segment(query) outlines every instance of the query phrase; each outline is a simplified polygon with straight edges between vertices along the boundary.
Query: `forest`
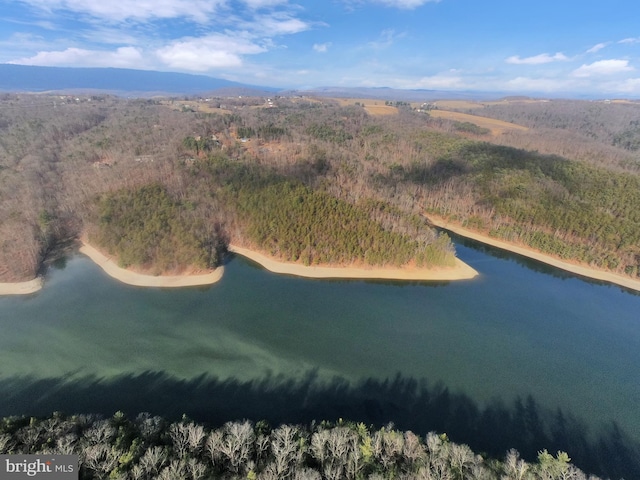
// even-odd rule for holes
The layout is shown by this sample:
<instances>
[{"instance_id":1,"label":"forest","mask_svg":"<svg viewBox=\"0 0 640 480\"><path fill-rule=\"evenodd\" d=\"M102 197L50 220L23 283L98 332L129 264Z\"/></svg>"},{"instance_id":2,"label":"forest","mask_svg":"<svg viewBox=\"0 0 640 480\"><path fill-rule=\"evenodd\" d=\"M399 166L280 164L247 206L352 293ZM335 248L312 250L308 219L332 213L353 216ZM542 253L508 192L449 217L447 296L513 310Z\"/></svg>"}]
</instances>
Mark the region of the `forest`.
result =
<instances>
[{"instance_id":1,"label":"forest","mask_svg":"<svg viewBox=\"0 0 640 480\"><path fill-rule=\"evenodd\" d=\"M637 278L640 270L640 162L634 140L640 116L640 105L598 102L497 102L464 112L519 123L529 128L496 132L469 122L437 117L415 105L386 106L394 115L371 115L363 103L301 97L278 97L271 104L260 98L180 99L123 99L107 96L6 95L0 99L0 281L28 280L45 271L48 264L85 233L99 247L117 256L121 264L154 273L210 268L219 265L229 242L254 248L284 260L308 264L414 265L419 266L451 265L455 252L448 237L429 228L422 214L437 215L470 228L571 261Z\"/></svg>"},{"instance_id":2,"label":"forest","mask_svg":"<svg viewBox=\"0 0 640 480\"><path fill-rule=\"evenodd\" d=\"M456 254L449 237L430 228L423 214L440 216L470 228L562 258L637 278L640 274L640 159L635 143L639 104L579 102L503 102L463 111L514 122L530 128L499 133L473 123L437 117L415 105L385 105L393 115L369 114L364 103L300 97L275 97L272 107L260 98L220 98L211 103L198 98L126 99L103 95L66 96L14 94L0 96L0 283L27 280L46 273L47 265L74 247L81 236L118 258L120 264L154 274L214 268L222 263L230 242L304 265L450 266ZM504 452L500 461L432 433L427 435L345 422L270 427L264 423L234 422L216 426L199 425L187 419L177 422L143 414L131 420L121 413L106 419L88 415L53 414L50 418L12 417L0 421L0 453L77 452L82 460L81 478L301 478L591 479L569 463L571 453L539 451L537 463L526 451L527 463L514 451ZM612 450L600 448L616 464Z\"/></svg>"},{"instance_id":3,"label":"forest","mask_svg":"<svg viewBox=\"0 0 640 480\"><path fill-rule=\"evenodd\" d=\"M130 419L123 412L116 412L111 418L105 418L95 415L64 415L56 412L47 418L25 417L6 417L0 420L0 454L78 454L80 466L79 478L83 480L96 479L168 479L245 479L302 480L377 479L502 480L598 480L595 476L586 474L572 464L569 455L561 451L553 453L541 449L535 463L524 462L516 450L509 450L501 460L487 459L471 450L467 445L451 442L446 435L431 432L424 436L398 430L391 424L377 429L363 424L339 420L335 423L323 422L306 425L282 425L272 428L267 422L261 421L254 424L246 420L226 423L218 428L210 428L184 417L178 422L144 413Z\"/></svg>"}]
</instances>

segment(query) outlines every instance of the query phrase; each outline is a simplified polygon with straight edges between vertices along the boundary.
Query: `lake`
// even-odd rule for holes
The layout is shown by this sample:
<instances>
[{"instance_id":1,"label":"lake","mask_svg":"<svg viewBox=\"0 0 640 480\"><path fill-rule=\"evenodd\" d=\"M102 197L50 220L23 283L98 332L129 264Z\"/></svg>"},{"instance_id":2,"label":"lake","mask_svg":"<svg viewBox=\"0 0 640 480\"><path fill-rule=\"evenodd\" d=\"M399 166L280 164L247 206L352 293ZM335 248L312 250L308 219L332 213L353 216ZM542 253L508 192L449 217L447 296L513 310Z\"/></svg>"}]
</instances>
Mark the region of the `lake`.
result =
<instances>
[{"instance_id":1,"label":"lake","mask_svg":"<svg viewBox=\"0 0 640 480\"><path fill-rule=\"evenodd\" d=\"M477 450L500 453L513 445L529 458L542 448L566 450L583 469L616 474L615 466L603 466L592 450L623 441L632 459L640 440L640 295L615 286L593 282L455 236L458 256L482 274L476 280L453 282L405 282L312 280L272 274L241 257L229 258L223 279L213 286L178 289L147 289L120 284L79 253L50 270L43 290L27 297L0 297L0 415L46 415L53 411L114 413L118 409L132 414L142 411L178 418L183 414L215 425L236 418L266 419L273 423L345 418L380 425L388 423L423 434L430 430L446 431L453 440L468 443Z\"/></svg>"}]
</instances>

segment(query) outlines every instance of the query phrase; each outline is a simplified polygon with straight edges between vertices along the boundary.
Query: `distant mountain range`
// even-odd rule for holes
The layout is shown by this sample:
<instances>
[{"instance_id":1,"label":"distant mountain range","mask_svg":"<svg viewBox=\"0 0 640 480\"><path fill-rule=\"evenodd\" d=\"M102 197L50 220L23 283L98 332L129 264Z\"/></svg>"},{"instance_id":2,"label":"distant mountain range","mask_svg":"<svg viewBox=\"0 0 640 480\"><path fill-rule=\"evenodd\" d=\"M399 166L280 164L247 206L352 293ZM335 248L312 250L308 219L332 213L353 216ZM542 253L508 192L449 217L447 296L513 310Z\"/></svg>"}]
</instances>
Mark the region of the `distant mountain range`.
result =
<instances>
[{"instance_id":1,"label":"distant mountain range","mask_svg":"<svg viewBox=\"0 0 640 480\"><path fill-rule=\"evenodd\" d=\"M31 66L8 64L0 64L0 91L9 92L63 92L84 93L97 92L136 97L167 96L183 95L256 96L280 95L284 96L303 95L350 98L372 98L393 101L430 101L442 99L491 100L514 94L507 92L454 91L414 89L404 90L384 87L378 88L356 87L324 87L302 90L285 90L273 87L249 85L204 75L115 68L83 68ZM523 94L533 96L547 96L528 92ZM569 97L581 98L571 94Z\"/></svg>"},{"instance_id":2,"label":"distant mountain range","mask_svg":"<svg viewBox=\"0 0 640 480\"><path fill-rule=\"evenodd\" d=\"M19 92L71 91L78 92L100 91L123 95L143 96L164 95L184 95L201 94L223 89L228 91L239 90L271 94L278 90L270 87L254 86L212 77L201 75L114 68L78 68L30 66L7 64L0 64L0 91Z\"/></svg>"},{"instance_id":3,"label":"distant mountain range","mask_svg":"<svg viewBox=\"0 0 640 480\"><path fill-rule=\"evenodd\" d=\"M459 100L492 100L505 97L508 93L502 92L458 91L429 90L423 89L395 89L387 87L320 87L302 91L295 90L282 93L291 94L303 94L328 97L343 98L360 98L377 99L395 101L431 101L440 99Z\"/></svg>"}]
</instances>

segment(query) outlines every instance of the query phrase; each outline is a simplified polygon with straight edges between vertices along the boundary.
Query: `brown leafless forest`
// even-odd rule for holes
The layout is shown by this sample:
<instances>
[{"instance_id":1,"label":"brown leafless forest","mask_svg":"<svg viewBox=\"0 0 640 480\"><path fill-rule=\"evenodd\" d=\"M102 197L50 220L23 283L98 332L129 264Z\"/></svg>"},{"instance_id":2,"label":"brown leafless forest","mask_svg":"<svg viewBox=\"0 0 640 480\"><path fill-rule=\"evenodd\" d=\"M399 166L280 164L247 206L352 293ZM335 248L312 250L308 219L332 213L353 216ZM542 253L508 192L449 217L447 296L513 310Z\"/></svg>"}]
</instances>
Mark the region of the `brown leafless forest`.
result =
<instances>
[{"instance_id":1,"label":"brown leafless forest","mask_svg":"<svg viewBox=\"0 0 640 480\"><path fill-rule=\"evenodd\" d=\"M428 229L419 215L427 211L508 240L528 245L549 254L637 277L640 267L640 105L567 101L503 103L466 112L516 123L530 128L495 134L473 124L434 117L407 104L399 105L393 115L373 116L361 104L342 106L335 100L306 98L246 98L130 100L107 96L6 95L0 97L0 282L32 279L84 231L98 239L105 228L104 204L119 195L151 185L161 186L180 220L182 240L222 248L228 240L271 249L277 255L305 263L340 257L313 249L314 238L294 239L303 243L288 247L261 231L254 206L280 190L318 196L307 202L338 201L332 209L355 221L365 215L391 243L361 237L352 248L376 263L401 262L432 245L446 257L452 249L447 240ZM312 222L312 214L301 212L302 220ZM409 257L391 254L405 248Z\"/></svg>"}]
</instances>

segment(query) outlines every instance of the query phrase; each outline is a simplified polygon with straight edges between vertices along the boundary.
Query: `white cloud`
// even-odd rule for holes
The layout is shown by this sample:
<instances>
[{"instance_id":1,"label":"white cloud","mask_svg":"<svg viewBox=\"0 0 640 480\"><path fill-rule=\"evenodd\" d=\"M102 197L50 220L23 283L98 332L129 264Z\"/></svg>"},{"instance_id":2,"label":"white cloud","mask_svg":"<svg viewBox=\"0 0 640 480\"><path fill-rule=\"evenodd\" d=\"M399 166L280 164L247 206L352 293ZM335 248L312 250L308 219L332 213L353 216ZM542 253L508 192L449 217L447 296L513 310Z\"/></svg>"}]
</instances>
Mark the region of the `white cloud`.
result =
<instances>
[{"instance_id":1,"label":"white cloud","mask_svg":"<svg viewBox=\"0 0 640 480\"><path fill-rule=\"evenodd\" d=\"M597 61L588 65L584 64L580 67L572 72L572 75L576 77L586 77L606 75L610 75L632 71L635 69L627 64L630 63L626 60L610 59L612 60L605 60Z\"/></svg>"},{"instance_id":2,"label":"white cloud","mask_svg":"<svg viewBox=\"0 0 640 480\"><path fill-rule=\"evenodd\" d=\"M367 45L372 48L377 49L387 48L393 45L397 39L405 36L405 33L401 33L397 34L394 29L386 29L381 32L379 37L377 40L369 42Z\"/></svg>"},{"instance_id":3,"label":"white cloud","mask_svg":"<svg viewBox=\"0 0 640 480\"><path fill-rule=\"evenodd\" d=\"M460 76L448 74L444 73L426 77L422 77L409 88L438 89L459 89L468 87Z\"/></svg>"},{"instance_id":4,"label":"white cloud","mask_svg":"<svg viewBox=\"0 0 640 480\"><path fill-rule=\"evenodd\" d=\"M156 55L163 63L171 68L192 71L205 71L216 68L237 67L242 64L242 55L258 54L267 51L266 47L257 44L250 39L237 34L232 35L218 34L213 34L204 37L196 38L185 37L157 50Z\"/></svg>"},{"instance_id":5,"label":"white cloud","mask_svg":"<svg viewBox=\"0 0 640 480\"><path fill-rule=\"evenodd\" d=\"M132 47L121 47L113 51L103 51L74 48L68 48L63 51L42 51L31 57L15 60L7 63L28 65L47 66L72 66L95 67L144 68L145 62L142 53L139 49Z\"/></svg>"},{"instance_id":6,"label":"white cloud","mask_svg":"<svg viewBox=\"0 0 640 480\"><path fill-rule=\"evenodd\" d=\"M387 6L392 7L403 9L413 9L421 6L427 3L437 3L441 0L372 0L376 3L379 3Z\"/></svg>"},{"instance_id":7,"label":"white cloud","mask_svg":"<svg viewBox=\"0 0 640 480\"><path fill-rule=\"evenodd\" d=\"M183 17L192 19L199 22L205 22L220 6L224 4L226 0L114 0L22 0L22 2L48 12L63 10L84 14L103 19L107 21L146 20L157 18L174 18Z\"/></svg>"},{"instance_id":8,"label":"white cloud","mask_svg":"<svg viewBox=\"0 0 640 480\"><path fill-rule=\"evenodd\" d=\"M318 44L314 44L312 48L314 50L319 53L326 53L332 44L331 42L327 42L327 43Z\"/></svg>"},{"instance_id":9,"label":"white cloud","mask_svg":"<svg viewBox=\"0 0 640 480\"><path fill-rule=\"evenodd\" d=\"M505 61L510 64L515 64L536 65L549 63L557 61L567 61L570 59L562 53L559 52L552 56L547 53L545 53L529 57L522 58L518 56L514 56L508 57Z\"/></svg>"},{"instance_id":10,"label":"white cloud","mask_svg":"<svg viewBox=\"0 0 640 480\"><path fill-rule=\"evenodd\" d=\"M605 42L607 43L599 43L595 45L586 51L586 53L595 53L599 51L604 48L610 44L610 42Z\"/></svg>"},{"instance_id":11,"label":"white cloud","mask_svg":"<svg viewBox=\"0 0 640 480\"><path fill-rule=\"evenodd\" d=\"M274 6L278 5L285 4L289 1L287 0L244 0L244 3L248 6L253 9L257 9Z\"/></svg>"},{"instance_id":12,"label":"white cloud","mask_svg":"<svg viewBox=\"0 0 640 480\"><path fill-rule=\"evenodd\" d=\"M530 92L532 91L547 92L561 91L569 89L573 86L571 81L549 78L540 78L518 77L517 78L507 81L505 85L507 89L515 91Z\"/></svg>"},{"instance_id":13,"label":"white cloud","mask_svg":"<svg viewBox=\"0 0 640 480\"><path fill-rule=\"evenodd\" d=\"M626 38L617 42L620 44L631 44L640 43L640 37L637 37L633 38Z\"/></svg>"},{"instance_id":14,"label":"white cloud","mask_svg":"<svg viewBox=\"0 0 640 480\"><path fill-rule=\"evenodd\" d=\"M284 14L274 14L272 15L260 16L255 18L252 22L243 24L245 26L253 31L258 32L271 37L279 35L285 35L298 33L309 29L311 27L307 23L297 18Z\"/></svg>"},{"instance_id":15,"label":"white cloud","mask_svg":"<svg viewBox=\"0 0 640 480\"><path fill-rule=\"evenodd\" d=\"M124 44L129 45L138 45L142 40L119 28L111 28L104 26L96 25L80 34L83 38L90 41L90 42L115 45L120 45Z\"/></svg>"},{"instance_id":16,"label":"white cloud","mask_svg":"<svg viewBox=\"0 0 640 480\"><path fill-rule=\"evenodd\" d=\"M614 86L608 87L611 89L622 93L640 95L640 78L631 78L625 80L622 82L618 83Z\"/></svg>"}]
</instances>

